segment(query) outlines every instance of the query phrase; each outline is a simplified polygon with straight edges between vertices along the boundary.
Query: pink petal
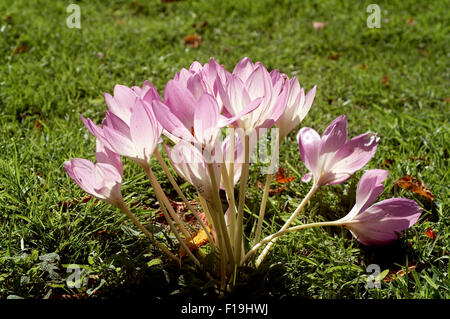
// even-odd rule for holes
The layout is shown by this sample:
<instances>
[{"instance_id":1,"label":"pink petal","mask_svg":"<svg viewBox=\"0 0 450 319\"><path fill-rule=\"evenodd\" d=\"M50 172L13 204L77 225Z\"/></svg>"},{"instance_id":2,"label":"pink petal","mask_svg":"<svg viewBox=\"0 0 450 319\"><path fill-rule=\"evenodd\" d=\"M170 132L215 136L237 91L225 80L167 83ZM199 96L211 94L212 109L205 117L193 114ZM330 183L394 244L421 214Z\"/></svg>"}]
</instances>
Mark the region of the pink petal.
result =
<instances>
[{"instance_id":1,"label":"pink petal","mask_svg":"<svg viewBox=\"0 0 450 319\"><path fill-rule=\"evenodd\" d=\"M347 121L345 115L342 115L337 118L331 122L324 132L322 138L320 152L321 155L329 153L333 153L340 149L344 145L347 140L348 133L347 125Z\"/></svg>"},{"instance_id":2,"label":"pink petal","mask_svg":"<svg viewBox=\"0 0 450 319\"><path fill-rule=\"evenodd\" d=\"M232 73L234 75L240 78L242 80L241 81L245 82L255 68L255 66L250 59L251 58L245 57L236 65Z\"/></svg>"},{"instance_id":3,"label":"pink petal","mask_svg":"<svg viewBox=\"0 0 450 319\"><path fill-rule=\"evenodd\" d=\"M305 127L300 130L297 136L297 141L298 141L300 153L302 160L307 168L311 171L315 179L320 177L316 175L321 173L317 170L320 169L319 164L319 153L321 140L319 134L314 130L310 128Z\"/></svg>"},{"instance_id":4,"label":"pink petal","mask_svg":"<svg viewBox=\"0 0 450 319\"><path fill-rule=\"evenodd\" d=\"M356 223L349 223L346 227L350 229L357 239L364 244L368 245L373 244L384 244L397 239L397 234L414 225L420 216L423 210L416 202L408 199L398 198L387 199L372 206L362 213L355 217Z\"/></svg>"},{"instance_id":5,"label":"pink petal","mask_svg":"<svg viewBox=\"0 0 450 319\"><path fill-rule=\"evenodd\" d=\"M388 171L379 169L375 169L366 171L359 181L356 193L356 205L361 212L366 210L378 197L382 193L384 189L383 182L388 176Z\"/></svg>"},{"instance_id":6,"label":"pink petal","mask_svg":"<svg viewBox=\"0 0 450 319\"><path fill-rule=\"evenodd\" d=\"M119 155L108 148L104 146L104 145L98 138L96 141L96 158L98 163L106 163L111 165L114 166L121 176L123 176L123 168L121 160Z\"/></svg>"},{"instance_id":7,"label":"pink petal","mask_svg":"<svg viewBox=\"0 0 450 319\"><path fill-rule=\"evenodd\" d=\"M376 151L379 139L375 133L366 133L353 138L345 143L338 151L333 158L331 162L330 171L337 173L344 173L352 174L361 168L372 158Z\"/></svg>"},{"instance_id":8,"label":"pink petal","mask_svg":"<svg viewBox=\"0 0 450 319\"><path fill-rule=\"evenodd\" d=\"M171 110L163 103L159 101L155 100L152 104L153 111L159 123L169 132L173 135L191 142L196 142L192 135L190 130L188 130L185 126L175 114L171 112Z\"/></svg>"},{"instance_id":9,"label":"pink petal","mask_svg":"<svg viewBox=\"0 0 450 319\"><path fill-rule=\"evenodd\" d=\"M215 99L210 95L206 93L202 95L198 101L198 105L195 111L194 118L194 130L196 138L200 141L206 142L214 137L218 130L219 114L219 107Z\"/></svg>"},{"instance_id":10,"label":"pink petal","mask_svg":"<svg viewBox=\"0 0 450 319\"><path fill-rule=\"evenodd\" d=\"M196 101L193 96L191 92L187 88L177 81L171 80L167 83L164 94L164 104L168 106L171 112L177 116L179 120L183 123L185 127L193 127L194 114L196 106Z\"/></svg>"},{"instance_id":11,"label":"pink petal","mask_svg":"<svg viewBox=\"0 0 450 319\"><path fill-rule=\"evenodd\" d=\"M131 115L130 126L130 132L131 138L135 148L139 155L139 158L148 161L152 155L158 143L160 137L158 133L157 121L152 112L147 112L146 107L142 102L138 100L133 110Z\"/></svg>"}]
</instances>

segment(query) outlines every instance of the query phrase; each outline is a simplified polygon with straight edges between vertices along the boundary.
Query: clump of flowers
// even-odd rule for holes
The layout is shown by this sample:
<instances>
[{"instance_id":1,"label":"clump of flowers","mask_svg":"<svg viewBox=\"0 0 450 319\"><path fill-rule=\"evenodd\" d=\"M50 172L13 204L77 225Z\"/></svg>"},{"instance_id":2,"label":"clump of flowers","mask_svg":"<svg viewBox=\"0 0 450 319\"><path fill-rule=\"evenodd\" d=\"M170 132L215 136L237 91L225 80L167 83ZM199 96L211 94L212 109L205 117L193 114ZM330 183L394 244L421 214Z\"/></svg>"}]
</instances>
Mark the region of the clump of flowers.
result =
<instances>
[{"instance_id":1,"label":"clump of flowers","mask_svg":"<svg viewBox=\"0 0 450 319\"><path fill-rule=\"evenodd\" d=\"M366 164L374 156L380 137L370 132L348 139L347 119L343 114L332 121L321 136L311 128L301 128L297 136L301 160L309 171L301 180L306 183L312 181L311 189L279 231L262 238L262 228L269 188L277 161L279 145L288 134L300 124L310 109L315 97L316 86L306 93L295 77L290 78L276 70L270 72L260 63L254 63L248 58L243 58L231 73L212 59L204 65L194 61L189 70L183 68L166 84L163 99L149 80L140 87L115 86L113 96L105 92L104 96L108 109L101 126L81 116L83 123L96 139L96 163L83 159L76 158L63 163L67 173L84 191L122 210L149 239L165 254L179 264L185 254L198 268L203 269L204 258L188 245L194 234L176 213L154 173L150 160L154 156L182 201L197 220L208 239L210 250L216 259L215 272L207 275L220 278L222 290L235 284L238 267L248 265L258 267L281 235L310 227L327 226L342 226L347 228L357 240L366 245L387 243L397 238L397 234L412 226L420 217L422 210L414 200L394 198L372 204L384 189L382 184L389 172L382 170L369 170L362 177L357 188L355 206L347 215L336 221L307 224L291 227L292 223L321 186L343 183ZM156 239L136 218L122 197L121 188L123 176L122 157L129 158L141 167L149 179L166 221L185 253L178 256L163 242ZM253 238L248 242L244 242L243 223L249 216L244 211L251 156L256 152L257 144L266 141L269 130L273 131L271 142L271 155L259 212ZM176 174L194 186L202 209L195 209L184 195L159 151L164 149ZM225 191L225 196L221 196L220 189ZM221 204L225 198L227 207Z\"/></svg>"}]
</instances>

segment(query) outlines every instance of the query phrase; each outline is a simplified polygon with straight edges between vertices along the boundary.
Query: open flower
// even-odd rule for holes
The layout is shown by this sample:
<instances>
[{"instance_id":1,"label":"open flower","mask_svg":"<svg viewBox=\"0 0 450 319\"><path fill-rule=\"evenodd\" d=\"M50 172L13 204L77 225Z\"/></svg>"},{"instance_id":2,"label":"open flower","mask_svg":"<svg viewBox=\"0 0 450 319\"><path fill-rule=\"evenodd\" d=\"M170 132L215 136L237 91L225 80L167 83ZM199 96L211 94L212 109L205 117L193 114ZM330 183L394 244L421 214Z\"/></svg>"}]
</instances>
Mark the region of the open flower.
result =
<instances>
[{"instance_id":1,"label":"open flower","mask_svg":"<svg viewBox=\"0 0 450 319\"><path fill-rule=\"evenodd\" d=\"M102 123L102 129L89 119L86 119L80 115L83 122L88 129L92 134L109 148L120 155L128 157L135 161L141 165L147 165L156 147L160 140L162 128L156 119L152 110L146 102L139 98L137 98L131 112L129 125L114 113L110 111L106 111L106 117Z\"/></svg>"},{"instance_id":2,"label":"open flower","mask_svg":"<svg viewBox=\"0 0 450 319\"><path fill-rule=\"evenodd\" d=\"M375 133L366 133L347 140L348 133L346 116L342 115L332 121L325 131L321 138L315 130L308 128L302 128L297 135L301 158L305 165L310 171L301 180L307 182L313 177L316 186L339 184L348 179L353 173L361 168L372 158L376 151L379 139Z\"/></svg>"},{"instance_id":3,"label":"open flower","mask_svg":"<svg viewBox=\"0 0 450 319\"><path fill-rule=\"evenodd\" d=\"M128 125L130 125L130 122L132 110L136 103L136 99L140 98L145 101L150 105L155 100L161 100L161 99L156 89L150 81L144 81L142 88L135 86L131 89L126 86L117 84L114 88L114 96L112 96L108 93L104 93L104 98L110 112L114 113L118 117Z\"/></svg>"},{"instance_id":4,"label":"open flower","mask_svg":"<svg viewBox=\"0 0 450 319\"><path fill-rule=\"evenodd\" d=\"M415 224L422 213L422 209L415 201L402 198L393 198L379 202L370 206L383 191L384 189L382 182L387 178L388 171L375 169L367 171L362 177L358 185L356 193L356 203L352 210L344 217L337 221L350 230L357 240L366 245L377 244L384 244L397 239L397 234Z\"/></svg>"},{"instance_id":5,"label":"open flower","mask_svg":"<svg viewBox=\"0 0 450 319\"><path fill-rule=\"evenodd\" d=\"M244 116L239 116L235 125L245 130L246 134L250 134L254 130L260 128L270 128L279 118L282 114L286 106L287 92L284 88L284 79L280 78L273 82L269 73L261 63L252 63L249 58L243 58L236 66L232 74L226 74L226 81L218 79L216 81L217 88L224 106L224 114L231 118L243 113L243 110L252 104L259 103L258 107ZM260 99L262 101L256 102Z\"/></svg>"},{"instance_id":6,"label":"open flower","mask_svg":"<svg viewBox=\"0 0 450 319\"><path fill-rule=\"evenodd\" d=\"M99 142L97 142L97 163L95 164L86 159L77 158L64 162L64 167L69 176L86 192L103 201L117 207L121 206L123 201L120 189L121 187L123 173L122 164L120 160L120 156L106 148Z\"/></svg>"},{"instance_id":7,"label":"open flower","mask_svg":"<svg viewBox=\"0 0 450 319\"><path fill-rule=\"evenodd\" d=\"M270 73L274 83L283 77L285 80L285 88L287 91L287 98L286 107L283 113L277 121L275 125L279 130L279 140L282 141L292 130L298 126L308 113L314 100L316 92L316 85L305 95L304 88L301 88L297 78L288 79L285 74L280 74L279 70L275 70Z\"/></svg>"}]
</instances>

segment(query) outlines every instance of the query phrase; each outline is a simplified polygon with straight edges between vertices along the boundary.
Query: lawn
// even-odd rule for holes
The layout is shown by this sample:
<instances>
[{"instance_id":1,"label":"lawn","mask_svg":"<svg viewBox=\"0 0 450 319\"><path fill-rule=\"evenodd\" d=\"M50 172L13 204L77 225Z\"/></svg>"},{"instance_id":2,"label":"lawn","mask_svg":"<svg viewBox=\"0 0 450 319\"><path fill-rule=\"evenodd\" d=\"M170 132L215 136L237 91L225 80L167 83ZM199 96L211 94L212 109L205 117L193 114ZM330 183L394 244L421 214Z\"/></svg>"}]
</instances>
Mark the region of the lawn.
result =
<instances>
[{"instance_id":1,"label":"lawn","mask_svg":"<svg viewBox=\"0 0 450 319\"><path fill-rule=\"evenodd\" d=\"M357 298L450 298L449 229L449 67L448 44L450 31L447 1L378 1L381 11L381 28L367 28L369 1L297 1L293 0L229 1L80 1L81 29L66 26L68 1L28 1L0 2L0 298L109 298L142 296L166 298L210 294L208 280L201 274L172 263L162 256L120 211L102 202L91 199L68 177L62 166L64 161L76 157L94 159L95 142L79 118L79 112L100 124L106 108L102 92L112 93L115 83L131 86L150 80L162 94L166 82L181 68L188 68L194 60L205 64L211 56L230 70L244 56L263 63L269 70L275 69L297 78L307 90L317 85L315 102L301 126L311 127L321 133L333 119L342 114L348 116L350 137L369 131L377 132L381 138L377 152L368 165L344 184L322 187L298 219L296 224L337 219L343 216L354 206L356 184L366 168L389 169L384 192L378 200L401 196L415 200L425 209L419 222L388 246L365 246L356 241L347 230L338 228L315 228L286 235L279 240L259 270L244 269L235 295L248 297ZM263 232L269 234L279 229L308 191L310 186L300 181L307 170L300 158L296 137L299 128L291 133L281 146L280 164L294 180L284 186L273 181L272 188L287 187L281 193L270 195ZM158 226L158 205L144 174L135 163L124 159L123 195L143 224ZM254 230L262 192L256 182L265 182L257 165L252 165L247 199L245 232L249 235ZM395 182L407 174L424 183L435 196L432 200L396 186ZM65 280L71 275L69 264L79 265L88 281L79 288L69 288ZM385 275L379 289L366 287L369 264L378 264ZM157 169L156 175L171 199L178 200L163 172ZM184 37L197 34L202 40L198 47L186 46ZM177 178L190 199L195 199L194 190ZM327 22L321 30L313 28L313 21Z\"/></svg>"}]
</instances>

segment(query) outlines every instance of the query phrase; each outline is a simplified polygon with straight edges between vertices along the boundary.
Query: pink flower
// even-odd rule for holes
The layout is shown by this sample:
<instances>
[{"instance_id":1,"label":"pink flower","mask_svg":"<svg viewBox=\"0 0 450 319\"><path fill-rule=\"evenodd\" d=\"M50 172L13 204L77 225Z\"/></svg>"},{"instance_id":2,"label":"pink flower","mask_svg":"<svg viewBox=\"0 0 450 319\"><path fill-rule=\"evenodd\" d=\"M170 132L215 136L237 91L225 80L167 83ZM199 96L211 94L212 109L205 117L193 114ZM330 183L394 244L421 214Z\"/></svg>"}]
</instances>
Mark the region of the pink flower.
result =
<instances>
[{"instance_id":1,"label":"pink flower","mask_svg":"<svg viewBox=\"0 0 450 319\"><path fill-rule=\"evenodd\" d=\"M146 102L137 97L132 107L129 121L129 125L114 113L110 111L106 111L106 117L103 121L102 128L99 127L89 119L86 119L80 115L83 122L88 129L92 134L109 148L120 155L128 157L135 161L141 165L147 165L156 147L160 140L162 128L157 121L152 110Z\"/></svg>"},{"instance_id":2,"label":"pink flower","mask_svg":"<svg viewBox=\"0 0 450 319\"><path fill-rule=\"evenodd\" d=\"M284 79L280 78L273 81L269 73L261 63L252 63L249 58L243 58L236 66L232 74L226 74L226 81L220 80L216 80L216 85L224 106L224 114L231 118L231 117L239 115L235 125L245 130L246 134L250 134L252 130L260 128L270 128L278 119L282 114L286 106L287 92L284 88ZM259 103L259 107L242 117L243 110L253 104ZM262 101L257 102L258 98Z\"/></svg>"},{"instance_id":3,"label":"pink flower","mask_svg":"<svg viewBox=\"0 0 450 319\"><path fill-rule=\"evenodd\" d=\"M164 94L164 103L154 100L153 107L156 117L166 131L166 135L176 142L181 139L204 146L212 146L221 128L226 126L234 122L239 118L252 111L259 106L261 99L256 100L234 116L228 117L221 115L222 105L215 86L215 80L220 81L220 77L225 77L225 69L221 66L211 59L211 62L203 67L198 63L193 63L190 71L184 69L171 80L167 83Z\"/></svg>"},{"instance_id":4,"label":"pink flower","mask_svg":"<svg viewBox=\"0 0 450 319\"><path fill-rule=\"evenodd\" d=\"M388 171L375 169L367 171L362 177L358 185L356 193L356 203L352 210L344 217L336 222L342 222L345 227L349 229L355 238L362 243L366 245L377 244L384 244L397 239L397 234L413 226L417 221L423 210L415 201L402 198L393 198L379 202L369 207L384 190L382 183L386 178Z\"/></svg>"},{"instance_id":5,"label":"pink flower","mask_svg":"<svg viewBox=\"0 0 450 319\"><path fill-rule=\"evenodd\" d=\"M123 201L120 189L121 187L123 172L122 165L119 155L104 147L102 143L97 142L97 149L96 153L97 163L95 164L86 159L77 158L64 162L64 167L69 176L86 192L101 200L117 207L120 207Z\"/></svg>"},{"instance_id":6,"label":"pink flower","mask_svg":"<svg viewBox=\"0 0 450 319\"><path fill-rule=\"evenodd\" d=\"M136 99L140 98L145 101L150 105L155 100L161 100L158 93L156 89L150 81L145 81L142 88L135 86L131 89L126 86L117 84L114 88L114 96L112 96L108 93L104 93L104 98L110 112L114 113L118 117L124 122L128 125L130 125L130 121L132 109L136 103Z\"/></svg>"},{"instance_id":7,"label":"pink flower","mask_svg":"<svg viewBox=\"0 0 450 319\"><path fill-rule=\"evenodd\" d=\"M275 125L279 130L279 138L281 142L292 130L298 126L308 113L313 102L316 92L316 85L305 95L304 88L301 88L297 78L288 79L286 75L275 70L271 72L272 80L274 83L280 79L285 79L285 88L287 91L287 98L286 107L282 115L277 121Z\"/></svg>"},{"instance_id":8,"label":"pink flower","mask_svg":"<svg viewBox=\"0 0 450 319\"><path fill-rule=\"evenodd\" d=\"M316 186L339 184L348 179L353 173L361 168L372 158L376 151L379 139L376 134L369 132L347 140L348 131L346 117L343 115L334 120L326 129L321 138L315 130L308 128L302 128L297 135L301 158L305 166L311 171L302 178L303 182L307 182L313 177Z\"/></svg>"}]
</instances>

